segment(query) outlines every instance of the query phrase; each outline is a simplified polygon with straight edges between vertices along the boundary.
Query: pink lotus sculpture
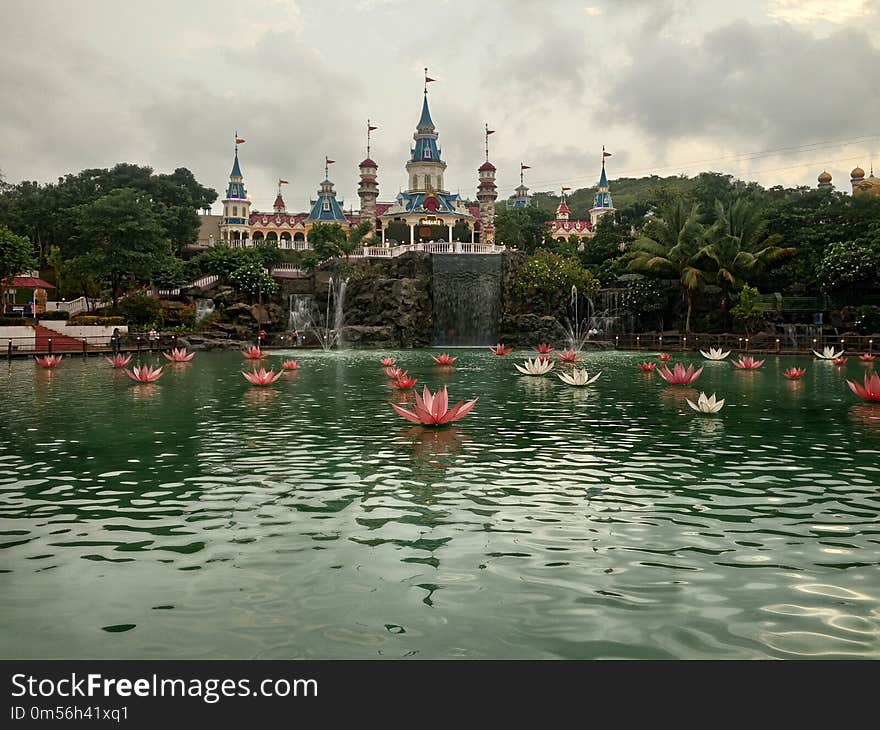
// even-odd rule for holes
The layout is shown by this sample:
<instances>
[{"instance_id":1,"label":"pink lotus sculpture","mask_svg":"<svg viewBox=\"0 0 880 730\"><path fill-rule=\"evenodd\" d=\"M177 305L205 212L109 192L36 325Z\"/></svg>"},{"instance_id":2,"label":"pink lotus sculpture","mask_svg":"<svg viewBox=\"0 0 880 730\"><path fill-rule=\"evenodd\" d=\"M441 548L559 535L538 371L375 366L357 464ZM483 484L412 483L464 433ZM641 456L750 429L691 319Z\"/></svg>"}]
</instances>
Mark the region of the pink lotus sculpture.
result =
<instances>
[{"instance_id":1,"label":"pink lotus sculpture","mask_svg":"<svg viewBox=\"0 0 880 730\"><path fill-rule=\"evenodd\" d=\"M880 376L875 372L870 375L865 374L864 379L864 386L856 382L848 380L846 381L851 390L857 395L865 400L874 401L880 401Z\"/></svg>"},{"instance_id":2,"label":"pink lotus sculpture","mask_svg":"<svg viewBox=\"0 0 880 730\"><path fill-rule=\"evenodd\" d=\"M466 402L461 401L451 408L448 408L448 395L446 385L435 394L432 394L425 385L422 396L415 394L416 403L412 412L392 403L391 405L395 412L406 420L426 426L442 426L462 419L469 413L477 402L478 398Z\"/></svg>"},{"instance_id":3,"label":"pink lotus sculpture","mask_svg":"<svg viewBox=\"0 0 880 730\"><path fill-rule=\"evenodd\" d=\"M383 357L380 362L383 367L391 367L396 365L396 359L392 357Z\"/></svg>"},{"instance_id":4,"label":"pink lotus sculpture","mask_svg":"<svg viewBox=\"0 0 880 730\"><path fill-rule=\"evenodd\" d=\"M121 354L117 354L112 357L106 357L105 355L105 359L112 367L119 368L126 367L130 363L132 359L132 355L130 354L125 355Z\"/></svg>"},{"instance_id":5,"label":"pink lotus sculpture","mask_svg":"<svg viewBox=\"0 0 880 730\"><path fill-rule=\"evenodd\" d=\"M536 347L532 347L534 351L540 354L548 354L553 352L554 348L547 343L545 341Z\"/></svg>"},{"instance_id":6,"label":"pink lotus sculpture","mask_svg":"<svg viewBox=\"0 0 880 730\"><path fill-rule=\"evenodd\" d=\"M865 362L873 362L876 358L875 354L869 353L864 353L859 356L860 361Z\"/></svg>"},{"instance_id":7,"label":"pink lotus sculpture","mask_svg":"<svg viewBox=\"0 0 880 730\"><path fill-rule=\"evenodd\" d=\"M657 364L653 362L647 362L647 361L638 364L639 369L645 372L651 372L655 370L657 366Z\"/></svg>"},{"instance_id":8,"label":"pink lotus sculpture","mask_svg":"<svg viewBox=\"0 0 880 730\"><path fill-rule=\"evenodd\" d=\"M295 360L286 360L281 363L281 368L285 371L291 371L296 370L300 368L300 364Z\"/></svg>"},{"instance_id":9,"label":"pink lotus sculpture","mask_svg":"<svg viewBox=\"0 0 880 730\"><path fill-rule=\"evenodd\" d=\"M385 367L384 372L387 377L394 379L398 378L404 371L399 367Z\"/></svg>"},{"instance_id":10,"label":"pink lotus sculpture","mask_svg":"<svg viewBox=\"0 0 880 730\"><path fill-rule=\"evenodd\" d=\"M47 368L54 368L62 361L63 357L62 355L47 355L45 356L36 356L35 361L38 365Z\"/></svg>"},{"instance_id":11,"label":"pink lotus sculpture","mask_svg":"<svg viewBox=\"0 0 880 730\"><path fill-rule=\"evenodd\" d=\"M567 364L574 364L583 357L577 352L573 349L566 348L562 352L557 354L560 361Z\"/></svg>"},{"instance_id":12,"label":"pink lotus sculpture","mask_svg":"<svg viewBox=\"0 0 880 730\"><path fill-rule=\"evenodd\" d=\"M192 360L195 356L195 353L188 353L186 347L182 348L175 348L170 351L170 353L162 352L163 356L168 360L175 363L188 362Z\"/></svg>"},{"instance_id":13,"label":"pink lotus sculpture","mask_svg":"<svg viewBox=\"0 0 880 730\"><path fill-rule=\"evenodd\" d=\"M663 362L667 362L671 359L671 355L667 353L659 353L657 356L660 361Z\"/></svg>"},{"instance_id":14,"label":"pink lotus sculpture","mask_svg":"<svg viewBox=\"0 0 880 730\"><path fill-rule=\"evenodd\" d=\"M750 356L744 356L738 361L732 361L732 365L738 369L745 370L750 370L759 369L764 364L765 360L756 360Z\"/></svg>"},{"instance_id":15,"label":"pink lotus sculpture","mask_svg":"<svg viewBox=\"0 0 880 730\"><path fill-rule=\"evenodd\" d=\"M797 380L805 375L806 371L805 369L794 367L792 367L783 372L783 376L791 380Z\"/></svg>"},{"instance_id":16,"label":"pink lotus sculpture","mask_svg":"<svg viewBox=\"0 0 880 730\"><path fill-rule=\"evenodd\" d=\"M692 363L686 368L680 363L675 365L672 372L666 365L660 368L658 372L663 379L669 383L675 385L688 385L694 382L702 373L703 367L696 369Z\"/></svg>"},{"instance_id":17,"label":"pink lotus sculpture","mask_svg":"<svg viewBox=\"0 0 880 730\"><path fill-rule=\"evenodd\" d=\"M247 350L242 352L243 358L251 360L257 360L266 358L268 355L262 352L260 348L256 346L252 346Z\"/></svg>"},{"instance_id":18,"label":"pink lotus sculpture","mask_svg":"<svg viewBox=\"0 0 880 730\"><path fill-rule=\"evenodd\" d=\"M242 375L252 384L258 386L267 386L272 384L278 380L283 374L282 370L277 373L273 370L266 371L262 366L259 370L255 369L250 373L242 371Z\"/></svg>"},{"instance_id":19,"label":"pink lotus sculpture","mask_svg":"<svg viewBox=\"0 0 880 730\"><path fill-rule=\"evenodd\" d=\"M453 357L443 352L440 356L436 357L432 356L432 358L437 364L447 366L451 366L457 361L458 357Z\"/></svg>"},{"instance_id":20,"label":"pink lotus sculpture","mask_svg":"<svg viewBox=\"0 0 880 730\"><path fill-rule=\"evenodd\" d=\"M130 370L125 370L126 374L135 381L141 383L152 383L158 380L163 374L163 367L154 368L146 366L135 366Z\"/></svg>"},{"instance_id":21,"label":"pink lotus sculpture","mask_svg":"<svg viewBox=\"0 0 880 730\"><path fill-rule=\"evenodd\" d=\"M505 356L509 354L513 351L513 348L507 347L504 343L500 343L493 347L489 348L492 354L499 356Z\"/></svg>"},{"instance_id":22,"label":"pink lotus sculpture","mask_svg":"<svg viewBox=\"0 0 880 730\"><path fill-rule=\"evenodd\" d=\"M414 387L417 382L417 379L411 377L407 372L403 372L396 379L391 381L391 386L399 390L408 390Z\"/></svg>"},{"instance_id":23,"label":"pink lotus sculpture","mask_svg":"<svg viewBox=\"0 0 880 730\"><path fill-rule=\"evenodd\" d=\"M833 360L833 363L838 366L843 365L847 363L848 359L846 356L839 356Z\"/></svg>"}]
</instances>

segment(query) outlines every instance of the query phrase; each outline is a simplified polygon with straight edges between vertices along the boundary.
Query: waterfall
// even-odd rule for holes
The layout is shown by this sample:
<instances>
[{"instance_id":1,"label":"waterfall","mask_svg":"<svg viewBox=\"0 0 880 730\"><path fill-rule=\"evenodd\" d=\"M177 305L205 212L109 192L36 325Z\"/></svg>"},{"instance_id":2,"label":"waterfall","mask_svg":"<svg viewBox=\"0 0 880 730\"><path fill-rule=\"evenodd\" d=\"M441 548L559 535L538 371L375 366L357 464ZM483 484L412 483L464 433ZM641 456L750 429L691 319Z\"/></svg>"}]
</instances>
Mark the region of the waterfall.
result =
<instances>
[{"instance_id":1,"label":"waterfall","mask_svg":"<svg viewBox=\"0 0 880 730\"><path fill-rule=\"evenodd\" d=\"M314 303L314 295L305 295L291 294L289 297L289 305L288 328L289 332L298 332L303 333L311 322Z\"/></svg>"},{"instance_id":2,"label":"waterfall","mask_svg":"<svg viewBox=\"0 0 880 730\"><path fill-rule=\"evenodd\" d=\"M502 256L475 254L463 255L447 254L432 256L433 278L433 314L435 346L486 346L496 343L501 305L501 278Z\"/></svg>"},{"instance_id":3,"label":"waterfall","mask_svg":"<svg viewBox=\"0 0 880 730\"><path fill-rule=\"evenodd\" d=\"M195 299L195 313L194 324L197 326L206 318L215 311L214 301L211 299Z\"/></svg>"}]
</instances>

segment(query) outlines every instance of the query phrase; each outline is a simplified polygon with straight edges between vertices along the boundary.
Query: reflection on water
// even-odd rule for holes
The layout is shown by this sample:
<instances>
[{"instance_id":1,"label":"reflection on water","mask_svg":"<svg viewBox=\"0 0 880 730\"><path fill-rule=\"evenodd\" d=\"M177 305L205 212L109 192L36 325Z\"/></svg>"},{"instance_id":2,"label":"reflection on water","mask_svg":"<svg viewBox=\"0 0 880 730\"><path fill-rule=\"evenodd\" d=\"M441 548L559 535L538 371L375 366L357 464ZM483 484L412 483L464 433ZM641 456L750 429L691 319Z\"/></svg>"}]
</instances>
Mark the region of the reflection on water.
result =
<instances>
[{"instance_id":1,"label":"reflection on water","mask_svg":"<svg viewBox=\"0 0 880 730\"><path fill-rule=\"evenodd\" d=\"M857 360L837 369L812 362L803 381L789 382L780 374L791 363L774 357L755 373L738 373L724 363L707 368L694 387L672 386L637 370L638 354L588 353L583 365L604 375L589 388L570 388L554 377L520 377L509 359L458 349L457 368L437 368L426 351L387 352L431 390L448 383L451 402L480 396L475 411L454 426L435 430L409 424L394 414L388 402L412 403L412 392L390 391L375 352L296 352L303 368L267 388L254 388L242 379L240 354L201 353L189 367L171 367L157 384L137 385L99 359L68 358L53 372L19 360L0 368L0 622L0 655L8 657L657 657L879 657L880 593L877 522L880 515L880 407L857 401L844 382L864 372ZM701 391L727 399L725 408L713 417L694 413L683 400ZM142 353L136 364L160 365L156 354ZM279 354L264 363L279 368Z\"/></svg>"}]
</instances>

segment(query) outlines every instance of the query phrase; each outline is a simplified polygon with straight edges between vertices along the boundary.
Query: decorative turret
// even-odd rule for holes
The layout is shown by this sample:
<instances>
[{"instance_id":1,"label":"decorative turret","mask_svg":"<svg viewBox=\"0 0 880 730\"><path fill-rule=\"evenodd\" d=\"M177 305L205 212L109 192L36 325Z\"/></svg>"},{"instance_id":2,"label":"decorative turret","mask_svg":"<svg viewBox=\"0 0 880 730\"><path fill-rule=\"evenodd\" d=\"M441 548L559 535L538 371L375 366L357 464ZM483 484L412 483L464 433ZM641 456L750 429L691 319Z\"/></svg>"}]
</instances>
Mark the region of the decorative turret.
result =
<instances>
[{"instance_id":1,"label":"decorative turret","mask_svg":"<svg viewBox=\"0 0 880 730\"><path fill-rule=\"evenodd\" d=\"M498 196L495 180L496 172L495 166L489 161L488 138L496 130L489 130L487 123L485 127L486 161L478 168L479 182L477 190L477 198L479 202L481 242L487 244L494 243L494 226L495 202Z\"/></svg>"},{"instance_id":2,"label":"decorative turret","mask_svg":"<svg viewBox=\"0 0 880 730\"><path fill-rule=\"evenodd\" d=\"M508 199L507 204L507 209L527 207L530 204L531 200L529 193L529 189L524 183L524 170L530 169L530 166L521 163L520 177L521 179L520 185L515 190L515 194Z\"/></svg>"},{"instance_id":3,"label":"decorative turret","mask_svg":"<svg viewBox=\"0 0 880 730\"><path fill-rule=\"evenodd\" d=\"M286 214L286 206L282 196L281 187L284 184L288 184L288 181L279 178L278 183L278 190L276 198L273 204L273 209L276 214Z\"/></svg>"},{"instance_id":4,"label":"decorative turret","mask_svg":"<svg viewBox=\"0 0 880 730\"><path fill-rule=\"evenodd\" d=\"M378 196L378 185L376 177L378 166L370 157L370 132L378 128L371 125L368 118L367 123L367 157L359 164L360 180L358 191L358 195L361 201L360 213L363 220L371 220L376 218L376 203Z\"/></svg>"},{"instance_id":5,"label":"decorative turret","mask_svg":"<svg viewBox=\"0 0 880 730\"><path fill-rule=\"evenodd\" d=\"M818 183L817 187L820 189L829 189L833 187L832 182L832 178L831 174L824 170L818 177Z\"/></svg>"},{"instance_id":6,"label":"decorative turret","mask_svg":"<svg viewBox=\"0 0 880 730\"><path fill-rule=\"evenodd\" d=\"M427 77L427 67L425 73L425 83L423 105L421 115L413 137L415 144L411 151L411 157L406 166L409 182L409 191L414 192L446 192L443 186L443 174L446 168L446 163L441 160L441 151L437 144L438 135L430 114L427 98L427 83L434 80Z\"/></svg>"},{"instance_id":7,"label":"decorative turret","mask_svg":"<svg viewBox=\"0 0 880 730\"><path fill-rule=\"evenodd\" d=\"M556 212L556 221L568 221L570 216L570 211L566 201L565 192L569 188L563 188L561 195L561 201Z\"/></svg>"},{"instance_id":8,"label":"decorative turret","mask_svg":"<svg viewBox=\"0 0 880 730\"><path fill-rule=\"evenodd\" d=\"M244 184L238 154L238 146L246 141L236 133L234 160L223 204L224 208L220 224L221 236L222 240L245 242L249 237L249 227L251 202L248 198Z\"/></svg>"},{"instance_id":9,"label":"decorative turret","mask_svg":"<svg viewBox=\"0 0 880 730\"><path fill-rule=\"evenodd\" d=\"M337 201L333 184L329 179L329 164L336 162L325 157L325 178L319 186L317 199L310 201L311 209L308 217L309 221L338 222L344 224L347 220L343 211L342 201Z\"/></svg>"},{"instance_id":10,"label":"decorative turret","mask_svg":"<svg viewBox=\"0 0 880 730\"><path fill-rule=\"evenodd\" d=\"M612 155L606 151L603 145L602 168L593 207L590 211L591 219L591 223L594 229L600 218L607 213L614 210L614 209L605 169L605 158Z\"/></svg>"}]
</instances>

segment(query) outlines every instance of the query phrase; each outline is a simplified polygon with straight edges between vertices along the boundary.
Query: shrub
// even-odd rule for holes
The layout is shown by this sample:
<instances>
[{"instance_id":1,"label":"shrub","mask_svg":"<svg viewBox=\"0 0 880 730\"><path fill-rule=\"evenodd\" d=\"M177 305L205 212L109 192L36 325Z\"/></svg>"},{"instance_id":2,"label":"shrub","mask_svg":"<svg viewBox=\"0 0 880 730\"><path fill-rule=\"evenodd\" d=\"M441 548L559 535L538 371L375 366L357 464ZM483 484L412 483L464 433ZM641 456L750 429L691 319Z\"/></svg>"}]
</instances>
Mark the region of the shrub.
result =
<instances>
[{"instance_id":1,"label":"shrub","mask_svg":"<svg viewBox=\"0 0 880 730\"><path fill-rule=\"evenodd\" d=\"M69 323L73 325L88 326L119 326L125 324L124 318L120 316L104 316L82 315L71 319Z\"/></svg>"},{"instance_id":2,"label":"shrub","mask_svg":"<svg viewBox=\"0 0 880 730\"><path fill-rule=\"evenodd\" d=\"M163 320L161 304L159 300L150 296L142 294L136 294L125 298L120 303L118 308L127 325L136 327L154 324L161 325Z\"/></svg>"},{"instance_id":3,"label":"shrub","mask_svg":"<svg viewBox=\"0 0 880 730\"><path fill-rule=\"evenodd\" d=\"M38 314L38 319L49 320L65 320L69 319L69 312L62 310L55 310L51 311L47 311L39 315Z\"/></svg>"},{"instance_id":4,"label":"shrub","mask_svg":"<svg viewBox=\"0 0 880 730\"><path fill-rule=\"evenodd\" d=\"M514 297L522 311L553 314L562 311L570 300L571 287L575 285L582 296L594 297L598 290L598 283L589 271L583 268L577 258L562 256L558 254L542 250L527 259L514 277L513 290Z\"/></svg>"},{"instance_id":5,"label":"shrub","mask_svg":"<svg viewBox=\"0 0 880 730\"><path fill-rule=\"evenodd\" d=\"M757 289L746 284L741 291L738 304L731 309L731 313L735 319L742 322L746 328L746 332L750 334L763 320L764 315L763 310L760 304L759 293Z\"/></svg>"},{"instance_id":6,"label":"shrub","mask_svg":"<svg viewBox=\"0 0 880 730\"><path fill-rule=\"evenodd\" d=\"M234 270L228 277L230 283L240 291L250 296L261 294L265 296L273 294L279 289L278 284L259 262L250 262Z\"/></svg>"},{"instance_id":7,"label":"shrub","mask_svg":"<svg viewBox=\"0 0 880 730\"><path fill-rule=\"evenodd\" d=\"M864 305L859 307L857 316L854 325L858 332L862 334L871 334L880 333L880 306Z\"/></svg>"}]
</instances>

